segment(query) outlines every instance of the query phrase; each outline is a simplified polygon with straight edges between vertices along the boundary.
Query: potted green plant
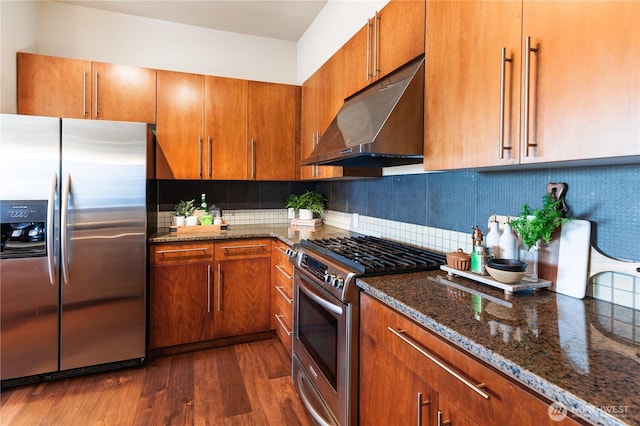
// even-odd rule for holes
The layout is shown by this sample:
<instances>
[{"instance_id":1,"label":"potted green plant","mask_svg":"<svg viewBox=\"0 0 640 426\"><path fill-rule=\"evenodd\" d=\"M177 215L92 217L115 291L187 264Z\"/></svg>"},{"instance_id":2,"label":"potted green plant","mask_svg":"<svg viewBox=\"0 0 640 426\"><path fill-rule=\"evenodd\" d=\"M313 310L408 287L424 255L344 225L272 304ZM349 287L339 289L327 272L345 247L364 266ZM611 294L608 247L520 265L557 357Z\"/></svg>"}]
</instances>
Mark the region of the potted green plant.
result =
<instances>
[{"instance_id":1,"label":"potted green plant","mask_svg":"<svg viewBox=\"0 0 640 426\"><path fill-rule=\"evenodd\" d=\"M317 192L307 190L304 194L300 195L290 194L286 201L286 207L298 210L300 219L311 219L315 216L321 216L324 212L326 200L323 195Z\"/></svg>"},{"instance_id":2,"label":"potted green plant","mask_svg":"<svg viewBox=\"0 0 640 426\"><path fill-rule=\"evenodd\" d=\"M527 273L527 278L533 281L537 281L538 248L541 243L548 244L551 242L553 232L559 227L572 219L564 217L561 209L562 205L562 200L555 198L552 193L546 193L543 198L543 205L541 209L533 209L526 204L523 205L521 212L511 223L512 228L520 238L522 240L523 248L520 252L520 259L528 264Z\"/></svg>"},{"instance_id":3,"label":"potted green plant","mask_svg":"<svg viewBox=\"0 0 640 426\"><path fill-rule=\"evenodd\" d=\"M185 201L181 200L175 207L175 224L178 226L182 226L186 223L186 218L192 216L196 208L194 205L195 200ZM196 225L197 223L197 217L196 219Z\"/></svg>"}]
</instances>

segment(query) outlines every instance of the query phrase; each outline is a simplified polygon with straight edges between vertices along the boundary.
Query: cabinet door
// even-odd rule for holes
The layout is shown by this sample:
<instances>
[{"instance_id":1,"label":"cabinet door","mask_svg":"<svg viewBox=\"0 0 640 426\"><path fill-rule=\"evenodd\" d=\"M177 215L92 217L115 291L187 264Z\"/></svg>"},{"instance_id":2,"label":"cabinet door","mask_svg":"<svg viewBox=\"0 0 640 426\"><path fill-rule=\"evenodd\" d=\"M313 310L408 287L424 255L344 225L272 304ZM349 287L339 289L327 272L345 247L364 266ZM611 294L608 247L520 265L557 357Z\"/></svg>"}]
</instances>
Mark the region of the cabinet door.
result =
<instances>
[{"instance_id":1,"label":"cabinet door","mask_svg":"<svg viewBox=\"0 0 640 426\"><path fill-rule=\"evenodd\" d=\"M47 116L70 118L90 118L91 96L90 84L91 78L91 62L87 61L40 55L18 52L17 57L17 110L19 114Z\"/></svg>"},{"instance_id":2,"label":"cabinet door","mask_svg":"<svg viewBox=\"0 0 640 426\"><path fill-rule=\"evenodd\" d=\"M525 1L523 11L523 37L531 37L531 45L537 52L522 52L530 58L529 120L522 119L528 128L528 143L538 145L522 152L523 163L597 158L640 154L640 53L640 1L591 1L547 2Z\"/></svg>"},{"instance_id":3,"label":"cabinet door","mask_svg":"<svg viewBox=\"0 0 640 426\"><path fill-rule=\"evenodd\" d=\"M203 135L204 131L204 75L158 70L157 77L156 178L161 179L200 179L203 173L202 154L204 147Z\"/></svg>"},{"instance_id":4,"label":"cabinet door","mask_svg":"<svg viewBox=\"0 0 640 426\"><path fill-rule=\"evenodd\" d=\"M270 240L239 240L219 243L216 244L216 303L214 308L216 317L215 330L216 337L225 337L269 330L271 326L270 283Z\"/></svg>"},{"instance_id":5,"label":"cabinet door","mask_svg":"<svg viewBox=\"0 0 640 426\"><path fill-rule=\"evenodd\" d=\"M370 18L367 23L345 44L345 70L344 75L345 97L349 97L358 91L425 52L424 34L425 30L425 2L409 0L391 0L380 12Z\"/></svg>"},{"instance_id":6,"label":"cabinet door","mask_svg":"<svg viewBox=\"0 0 640 426\"><path fill-rule=\"evenodd\" d=\"M249 164L250 178L258 180L296 180L298 176L298 144L300 121L300 110L299 106L300 88L296 86L261 82L249 81L249 129L250 147Z\"/></svg>"},{"instance_id":7,"label":"cabinet door","mask_svg":"<svg viewBox=\"0 0 640 426\"><path fill-rule=\"evenodd\" d=\"M340 49L305 82L302 88L302 106L301 159L309 156L337 113L344 103L343 75L344 65L344 50ZM342 176L342 167L334 166L302 166L300 171L301 179L318 179L338 177Z\"/></svg>"},{"instance_id":8,"label":"cabinet door","mask_svg":"<svg viewBox=\"0 0 640 426\"><path fill-rule=\"evenodd\" d=\"M214 254L213 244L200 242L196 243L164 244L151 246L150 251L149 329L149 345L151 349L212 339L214 335L213 323L214 319L213 306L214 298L211 268Z\"/></svg>"},{"instance_id":9,"label":"cabinet door","mask_svg":"<svg viewBox=\"0 0 640 426\"><path fill-rule=\"evenodd\" d=\"M203 163L205 164L204 177L208 179L244 180L248 179L247 162L248 156L247 133L247 113L248 81L244 80L211 76L205 76L205 128L206 140Z\"/></svg>"},{"instance_id":10,"label":"cabinet door","mask_svg":"<svg viewBox=\"0 0 640 426\"><path fill-rule=\"evenodd\" d=\"M360 426L401 424L406 425L435 425L437 400L437 394L431 387L399 360L367 334L361 331L360 336L360 353L359 406Z\"/></svg>"},{"instance_id":11,"label":"cabinet door","mask_svg":"<svg viewBox=\"0 0 640 426\"><path fill-rule=\"evenodd\" d=\"M157 348L208 340L213 338L213 303L211 291L210 264L191 264L185 265L160 266L152 268L149 307L149 342L150 348Z\"/></svg>"},{"instance_id":12,"label":"cabinet door","mask_svg":"<svg viewBox=\"0 0 640 426\"><path fill-rule=\"evenodd\" d=\"M152 69L121 65L92 62L92 86L93 90L92 119L152 123L156 123L156 70Z\"/></svg>"},{"instance_id":13,"label":"cabinet door","mask_svg":"<svg viewBox=\"0 0 640 426\"><path fill-rule=\"evenodd\" d=\"M435 170L480 167L507 164L517 164L519 159L520 58L521 2L507 0L494 2L478 1L427 1L427 19L426 42L428 57L426 62L425 101L425 127L424 164L425 170ZM502 62L502 48L510 62ZM504 97L501 97L501 78L504 84ZM504 138L502 143L505 149L500 149L500 132ZM501 109L504 119L501 127ZM500 72L504 65L504 75Z\"/></svg>"}]
</instances>

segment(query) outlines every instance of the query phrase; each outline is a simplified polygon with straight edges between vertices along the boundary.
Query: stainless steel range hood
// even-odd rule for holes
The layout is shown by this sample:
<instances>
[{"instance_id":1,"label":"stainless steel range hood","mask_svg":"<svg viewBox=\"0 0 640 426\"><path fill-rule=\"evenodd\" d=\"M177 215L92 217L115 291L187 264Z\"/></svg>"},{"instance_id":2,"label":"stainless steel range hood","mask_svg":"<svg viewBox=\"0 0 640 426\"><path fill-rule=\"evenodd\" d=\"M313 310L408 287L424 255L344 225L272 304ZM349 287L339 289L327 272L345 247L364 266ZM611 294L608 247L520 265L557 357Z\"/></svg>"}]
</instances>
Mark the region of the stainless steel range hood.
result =
<instances>
[{"instance_id":1,"label":"stainless steel range hood","mask_svg":"<svg viewBox=\"0 0 640 426\"><path fill-rule=\"evenodd\" d=\"M385 167L421 163L423 158L424 100L424 57L411 62L350 98L344 104L309 157L301 161L301 165L329 165L359 167Z\"/></svg>"}]
</instances>

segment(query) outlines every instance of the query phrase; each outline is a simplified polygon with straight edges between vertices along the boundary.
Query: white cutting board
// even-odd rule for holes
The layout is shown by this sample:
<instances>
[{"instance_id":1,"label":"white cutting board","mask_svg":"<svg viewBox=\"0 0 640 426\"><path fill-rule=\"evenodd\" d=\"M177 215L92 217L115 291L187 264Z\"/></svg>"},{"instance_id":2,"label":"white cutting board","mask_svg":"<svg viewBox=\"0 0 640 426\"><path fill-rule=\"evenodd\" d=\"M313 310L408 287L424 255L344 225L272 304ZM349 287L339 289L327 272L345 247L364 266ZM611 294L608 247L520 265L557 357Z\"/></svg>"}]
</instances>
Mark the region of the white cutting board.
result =
<instances>
[{"instance_id":1,"label":"white cutting board","mask_svg":"<svg viewBox=\"0 0 640 426\"><path fill-rule=\"evenodd\" d=\"M589 255L591 248L590 237L591 239L591 223L585 220L573 219L562 226L560 236L557 269L557 276L555 282L555 292L581 299L585 297L587 284L589 265Z\"/></svg>"}]
</instances>

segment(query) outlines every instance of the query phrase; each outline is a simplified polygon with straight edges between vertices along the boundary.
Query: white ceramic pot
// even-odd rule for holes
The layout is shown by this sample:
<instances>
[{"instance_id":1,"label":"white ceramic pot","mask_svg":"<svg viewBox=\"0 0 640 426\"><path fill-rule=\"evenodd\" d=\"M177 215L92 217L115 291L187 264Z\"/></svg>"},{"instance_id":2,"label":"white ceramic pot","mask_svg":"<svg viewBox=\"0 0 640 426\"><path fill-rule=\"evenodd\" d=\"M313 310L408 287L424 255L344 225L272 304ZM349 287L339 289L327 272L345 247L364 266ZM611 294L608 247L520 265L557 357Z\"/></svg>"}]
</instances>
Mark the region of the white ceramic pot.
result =
<instances>
[{"instance_id":1,"label":"white ceramic pot","mask_svg":"<svg viewBox=\"0 0 640 426\"><path fill-rule=\"evenodd\" d=\"M198 225L198 217L196 216L189 216L185 218L185 225L188 226L194 226Z\"/></svg>"},{"instance_id":2,"label":"white ceramic pot","mask_svg":"<svg viewBox=\"0 0 640 426\"><path fill-rule=\"evenodd\" d=\"M185 224L185 217L183 216L172 216L172 225L175 226L184 226Z\"/></svg>"},{"instance_id":3,"label":"white ceramic pot","mask_svg":"<svg viewBox=\"0 0 640 426\"><path fill-rule=\"evenodd\" d=\"M309 211L311 210L303 209L299 209L299 218L303 220L306 220L313 219L313 212Z\"/></svg>"}]
</instances>

